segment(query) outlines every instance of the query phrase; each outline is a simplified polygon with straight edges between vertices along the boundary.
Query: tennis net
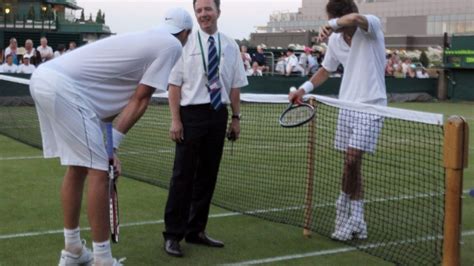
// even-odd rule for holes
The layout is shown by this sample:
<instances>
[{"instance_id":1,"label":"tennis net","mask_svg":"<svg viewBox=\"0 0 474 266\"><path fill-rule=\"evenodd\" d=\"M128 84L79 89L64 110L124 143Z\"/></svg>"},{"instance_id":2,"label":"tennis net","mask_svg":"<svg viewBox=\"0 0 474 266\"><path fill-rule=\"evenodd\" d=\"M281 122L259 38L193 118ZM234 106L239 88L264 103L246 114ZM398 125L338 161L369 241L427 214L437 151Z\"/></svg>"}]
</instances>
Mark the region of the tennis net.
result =
<instances>
[{"instance_id":1,"label":"tennis net","mask_svg":"<svg viewBox=\"0 0 474 266\"><path fill-rule=\"evenodd\" d=\"M373 147L373 152L366 152L363 156L361 168L363 179L365 216L368 232L368 239L353 239L346 242L363 251L391 262L406 265L439 264L442 258L445 182L445 171L443 167L443 117L439 115L345 102L321 96L316 96L316 115L313 121L297 128L281 128L278 122L279 115L287 106L287 95L263 95L243 94L241 109L243 116L241 123L241 137L233 146L226 140L218 181L212 204L231 210L273 221L301 227L328 237L334 232L336 212L335 203L340 194L345 158L344 153L335 147L345 142L336 138L341 132L343 116L356 126L375 121L380 132L367 133L363 125L358 131L362 142ZM165 94L154 97L145 115L129 133L121 147L120 154L124 175L167 189L172 172L174 156L174 144L169 138L170 115ZM16 95L0 96L0 133L36 147L42 146L37 117L28 91L18 90Z\"/></svg>"}]
</instances>

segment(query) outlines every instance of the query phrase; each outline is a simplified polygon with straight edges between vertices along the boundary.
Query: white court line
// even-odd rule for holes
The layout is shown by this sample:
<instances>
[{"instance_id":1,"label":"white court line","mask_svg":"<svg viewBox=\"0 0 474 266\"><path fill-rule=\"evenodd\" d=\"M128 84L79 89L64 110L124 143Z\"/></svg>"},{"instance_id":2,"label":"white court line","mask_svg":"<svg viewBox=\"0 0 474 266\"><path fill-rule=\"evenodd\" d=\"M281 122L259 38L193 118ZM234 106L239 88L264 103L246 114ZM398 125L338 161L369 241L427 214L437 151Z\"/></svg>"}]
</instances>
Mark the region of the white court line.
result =
<instances>
[{"instance_id":1,"label":"white court line","mask_svg":"<svg viewBox=\"0 0 474 266\"><path fill-rule=\"evenodd\" d=\"M21 156L19 157L0 157L0 161L4 161L17 160L26 160L41 159L44 157L42 156Z\"/></svg>"},{"instance_id":2,"label":"white court line","mask_svg":"<svg viewBox=\"0 0 474 266\"><path fill-rule=\"evenodd\" d=\"M222 264L226 266L249 265L255 265L260 264L277 262L286 261L304 258L311 257L315 257L329 255L345 253L354 251L361 250L373 249L386 246L393 246L413 243L426 241L430 241L438 239L442 239L442 236L436 237L432 236L420 238L400 241L396 241L385 243L384 242L364 245L359 246L358 248L354 247L332 249L314 252L298 254L282 256L266 258L262 259L255 260L251 260L228 264ZM472 231L466 231L462 233L462 237L474 236L474 230Z\"/></svg>"},{"instance_id":3,"label":"white court line","mask_svg":"<svg viewBox=\"0 0 474 266\"><path fill-rule=\"evenodd\" d=\"M210 219L217 218L237 216L245 215L260 214L265 213L286 211L291 210L296 210L304 208L304 206L295 206L291 207L281 208L263 209L250 211L239 213L241 212L231 212L208 215ZM36 232L30 232L4 235L0 235L0 240L20 238L38 236L55 234L59 234L63 233L63 229L59 229L57 230L51 230ZM404 196L396 198L393 197L388 199L377 199L370 201L366 201L366 203L377 202L403 200L415 199L420 197L437 196L434 194L421 194L417 196ZM144 221L140 222L128 223L120 225L122 227L129 227L146 225L150 225L163 224L165 220L155 220L153 221ZM314 205L313 208L322 207L329 207L335 204L322 204ZM85 228L81 228L82 231L89 231L91 230L90 226ZM465 194L469 194L469 189L462 192Z\"/></svg>"},{"instance_id":4,"label":"white court line","mask_svg":"<svg viewBox=\"0 0 474 266\"><path fill-rule=\"evenodd\" d=\"M62 228L57 230L51 230L36 232L32 232L13 234L4 235L0 235L0 240L20 238L39 236L57 234L61 234L64 232ZM126 227L130 227L146 225L152 225L163 224L165 220L156 220L152 221L147 221L130 223L122 224L120 226L121 228ZM209 215L209 218L220 218L225 217L238 216L243 215L243 214L235 212L228 212L226 213L221 213L217 214ZM81 231L89 231L92 229L89 227L84 227L86 228L81 228Z\"/></svg>"}]
</instances>

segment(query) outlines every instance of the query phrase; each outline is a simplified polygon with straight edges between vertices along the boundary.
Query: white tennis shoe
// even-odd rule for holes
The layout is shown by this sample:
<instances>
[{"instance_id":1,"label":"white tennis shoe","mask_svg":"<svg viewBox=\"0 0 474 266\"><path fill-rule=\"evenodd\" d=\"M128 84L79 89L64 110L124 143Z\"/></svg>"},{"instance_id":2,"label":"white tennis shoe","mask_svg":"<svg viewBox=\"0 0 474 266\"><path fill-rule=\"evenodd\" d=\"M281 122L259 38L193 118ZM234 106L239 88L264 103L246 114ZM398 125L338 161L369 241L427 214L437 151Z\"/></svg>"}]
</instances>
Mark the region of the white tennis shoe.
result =
<instances>
[{"instance_id":1,"label":"white tennis shoe","mask_svg":"<svg viewBox=\"0 0 474 266\"><path fill-rule=\"evenodd\" d=\"M340 196L336 202L336 214L335 225L335 229L331 237L336 238L332 236L336 234L336 233L341 231L346 223L348 222L350 214L350 201L345 198Z\"/></svg>"},{"instance_id":2,"label":"white tennis shoe","mask_svg":"<svg viewBox=\"0 0 474 266\"><path fill-rule=\"evenodd\" d=\"M331 236L333 239L341 241L348 241L354 239L352 238L361 239L365 239L368 237L367 230L367 225L365 221L363 220L357 219L353 216L351 216L344 225L334 232Z\"/></svg>"},{"instance_id":3,"label":"white tennis shoe","mask_svg":"<svg viewBox=\"0 0 474 266\"><path fill-rule=\"evenodd\" d=\"M60 260L58 265L61 266L91 266L93 262L93 256L91 250L86 247L86 241L82 239L82 250L80 254L76 255L69 252L65 250L62 250L61 253Z\"/></svg>"},{"instance_id":4,"label":"white tennis shoe","mask_svg":"<svg viewBox=\"0 0 474 266\"><path fill-rule=\"evenodd\" d=\"M92 266L122 266L125 264L121 263L126 260L126 258L122 258L118 260L114 258L113 261L111 261L112 264L107 263L101 264L92 264Z\"/></svg>"}]
</instances>

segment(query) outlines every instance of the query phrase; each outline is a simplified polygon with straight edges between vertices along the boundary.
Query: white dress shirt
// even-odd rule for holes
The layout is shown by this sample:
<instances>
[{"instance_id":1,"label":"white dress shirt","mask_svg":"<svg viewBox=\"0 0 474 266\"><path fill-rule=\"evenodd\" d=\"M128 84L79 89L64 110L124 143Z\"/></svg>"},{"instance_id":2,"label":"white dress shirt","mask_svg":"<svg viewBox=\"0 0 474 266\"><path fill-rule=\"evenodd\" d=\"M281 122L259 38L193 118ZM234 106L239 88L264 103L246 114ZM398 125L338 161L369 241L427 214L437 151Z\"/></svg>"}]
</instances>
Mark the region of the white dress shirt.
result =
<instances>
[{"instance_id":1,"label":"white dress shirt","mask_svg":"<svg viewBox=\"0 0 474 266\"><path fill-rule=\"evenodd\" d=\"M169 83L181 87L181 100L180 105L184 106L210 103L210 95L206 86L208 80L206 74L208 62L208 43L209 35L201 30L197 30L190 35L187 43L183 49L183 54L174 67L169 78ZM219 76L222 87L221 94L221 99L224 104L230 104L229 96L231 88L240 88L248 85L246 74L237 42L221 33L217 32L213 35L218 55L220 54ZM201 53L199 39L199 35L201 40L203 48ZM204 63L203 61L202 52L204 52Z\"/></svg>"}]
</instances>

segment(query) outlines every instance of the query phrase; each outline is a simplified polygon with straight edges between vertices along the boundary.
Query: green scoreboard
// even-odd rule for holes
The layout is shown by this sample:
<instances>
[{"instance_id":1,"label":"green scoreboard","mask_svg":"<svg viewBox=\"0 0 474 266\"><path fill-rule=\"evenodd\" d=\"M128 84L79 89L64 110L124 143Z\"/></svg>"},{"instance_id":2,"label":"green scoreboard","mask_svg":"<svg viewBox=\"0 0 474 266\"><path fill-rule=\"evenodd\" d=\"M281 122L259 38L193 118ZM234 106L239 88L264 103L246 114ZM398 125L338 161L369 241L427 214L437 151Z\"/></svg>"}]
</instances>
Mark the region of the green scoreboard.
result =
<instances>
[{"instance_id":1,"label":"green scoreboard","mask_svg":"<svg viewBox=\"0 0 474 266\"><path fill-rule=\"evenodd\" d=\"M455 68L470 69L474 69L474 50L466 49L446 49L445 52L444 60L444 64L446 68Z\"/></svg>"}]
</instances>

